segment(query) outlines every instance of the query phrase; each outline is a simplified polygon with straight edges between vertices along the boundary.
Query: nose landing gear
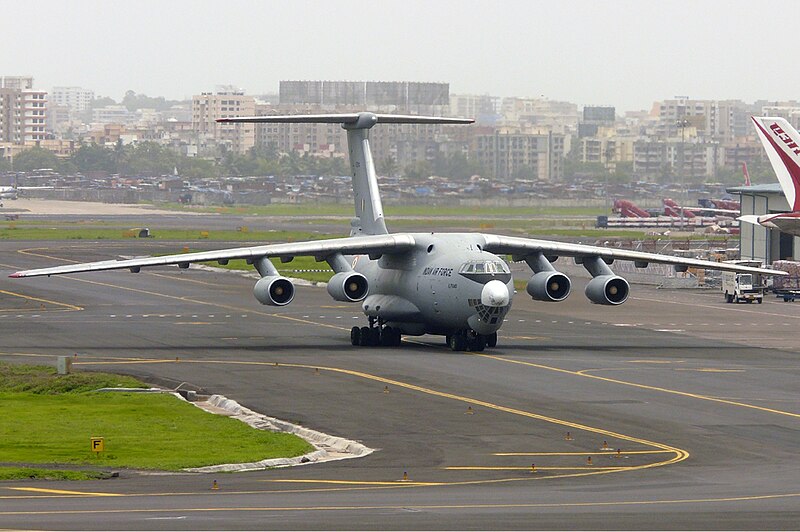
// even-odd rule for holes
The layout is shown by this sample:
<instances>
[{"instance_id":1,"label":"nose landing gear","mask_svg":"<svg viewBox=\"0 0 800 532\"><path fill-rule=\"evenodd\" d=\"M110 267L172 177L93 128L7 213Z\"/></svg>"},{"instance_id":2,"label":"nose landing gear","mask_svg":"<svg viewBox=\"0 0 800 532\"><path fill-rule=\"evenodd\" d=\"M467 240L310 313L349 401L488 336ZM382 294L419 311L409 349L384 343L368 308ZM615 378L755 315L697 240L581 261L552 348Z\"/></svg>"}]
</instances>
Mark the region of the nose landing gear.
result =
<instances>
[{"instance_id":1,"label":"nose landing gear","mask_svg":"<svg viewBox=\"0 0 800 532\"><path fill-rule=\"evenodd\" d=\"M458 331L453 334L446 336L446 342L452 351L480 351L487 347L495 347L497 344L497 332L487 335L478 334L478 333L471 329Z\"/></svg>"},{"instance_id":2,"label":"nose landing gear","mask_svg":"<svg viewBox=\"0 0 800 532\"><path fill-rule=\"evenodd\" d=\"M393 347L401 345L401 333L400 329L388 326L383 320L379 318L369 317L369 327L353 327L350 334L351 344L354 346L391 346Z\"/></svg>"}]
</instances>

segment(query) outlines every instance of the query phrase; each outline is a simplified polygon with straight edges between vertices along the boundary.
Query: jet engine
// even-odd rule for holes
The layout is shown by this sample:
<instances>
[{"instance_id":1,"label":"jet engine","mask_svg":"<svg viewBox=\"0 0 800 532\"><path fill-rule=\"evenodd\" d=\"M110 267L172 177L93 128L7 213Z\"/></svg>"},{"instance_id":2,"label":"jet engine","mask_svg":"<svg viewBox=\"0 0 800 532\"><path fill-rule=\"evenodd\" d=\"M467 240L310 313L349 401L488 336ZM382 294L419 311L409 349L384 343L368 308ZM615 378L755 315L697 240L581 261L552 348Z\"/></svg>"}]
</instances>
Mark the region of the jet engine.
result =
<instances>
[{"instance_id":1,"label":"jet engine","mask_svg":"<svg viewBox=\"0 0 800 532\"><path fill-rule=\"evenodd\" d=\"M624 278L614 275L601 275L593 278L587 285L585 289L585 295L591 301L598 304L609 305L619 305L623 303L627 300L629 293L629 284Z\"/></svg>"},{"instance_id":2,"label":"jet engine","mask_svg":"<svg viewBox=\"0 0 800 532\"><path fill-rule=\"evenodd\" d=\"M290 280L284 277L278 276L264 276L254 285L254 296L262 305L281 306L289 304L293 299L295 291L294 286Z\"/></svg>"},{"instance_id":3,"label":"jet engine","mask_svg":"<svg viewBox=\"0 0 800 532\"><path fill-rule=\"evenodd\" d=\"M560 272L552 270L550 271L541 271L533 275L527 283L526 291L534 300L556 302L562 301L567 298L571 290L571 281L567 276Z\"/></svg>"},{"instance_id":4,"label":"jet engine","mask_svg":"<svg viewBox=\"0 0 800 532\"><path fill-rule=\"evenodd\" d=\"M368 281L364 275L352 271L348 272L339 272L332 276L327 285L327 291L335 301L349 302L357 302L362 300L367 296L369 289Z\"/></svg>"}]
</instances>

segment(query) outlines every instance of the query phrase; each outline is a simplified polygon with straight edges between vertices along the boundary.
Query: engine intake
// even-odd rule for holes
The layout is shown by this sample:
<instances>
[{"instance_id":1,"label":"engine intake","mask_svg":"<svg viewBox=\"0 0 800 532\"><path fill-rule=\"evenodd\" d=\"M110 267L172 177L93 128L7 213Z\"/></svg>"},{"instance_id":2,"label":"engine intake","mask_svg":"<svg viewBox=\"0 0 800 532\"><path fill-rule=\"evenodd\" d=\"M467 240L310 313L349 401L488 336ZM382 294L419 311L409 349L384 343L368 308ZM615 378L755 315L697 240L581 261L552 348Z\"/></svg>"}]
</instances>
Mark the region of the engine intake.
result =
<instances>
[{"instance_id":1,"label":"engine intake","mask_svg":"<svg viewBox=\"0 0 800 532\"><path fill-rule=\"evenodd\" d=\"M533 275L528 282L526 288L527 293L535 300L544 301L557 302L562 301L568 297L571 291L571 282L569 278L561 272L553 271L542 271Z\"/></svg>"},{"instance_id":2,"label":"engine intake","mask_svg":"<svg viewBox=\"0 0 800 532\"><path fill-rule=\"evenodd\" d=\"M592 279L586 286L585 293L586 297L591 301L598 304L609 305L619 305L623 303L627 300L629 293L629 284L624 278L614 275L600 275Z\"/></svg>"},{"instance_id":3,"label":"engine intake","mask_svg":"<svg viewBox=\"0 0 800 532\"><path fill-rule=\"evenodd\" d=\"M290 280L284 277L278 276L264 276L254 285L254 296L262 305L280 306L284 306L290 303L293 299L295 291L294 286Z\"/></svg>"},{"instance_id":4,"label":"engine intake","mask_svg":"<svg viewBox=\"0 0 800 532\"><path fill-rule=\"evenodd\" d=\"M356 302L361 301L367 296L369 289L368 281L364 275L354 272L339 272L332 276L327 285L327 291L335 301L350 302Z\"/></svg>"}]
</instances>

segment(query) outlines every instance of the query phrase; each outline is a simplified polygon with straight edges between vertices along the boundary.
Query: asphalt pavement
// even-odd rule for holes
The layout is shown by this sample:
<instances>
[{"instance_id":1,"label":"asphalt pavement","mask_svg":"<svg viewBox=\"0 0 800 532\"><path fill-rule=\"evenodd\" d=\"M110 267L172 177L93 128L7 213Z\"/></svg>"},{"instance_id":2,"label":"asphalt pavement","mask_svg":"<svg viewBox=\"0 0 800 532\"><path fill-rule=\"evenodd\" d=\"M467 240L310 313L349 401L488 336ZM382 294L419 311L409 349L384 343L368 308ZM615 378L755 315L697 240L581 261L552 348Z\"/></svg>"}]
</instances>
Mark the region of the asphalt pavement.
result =
<instances>
[{"instance_id":1,"label":"asphalt pavement","mask_svg":"<svg viewBox=\"0 0 800 532\"><path fill-rule=\"evenodd\" d=\"M121 473L121 477L97 482L0 482L0 528L38 529L794 529L800 521L800 468L797 451L800 434L797 330L800 306L768 298L763 305L726 305L720 293L698 290L665 290L633 285L631 300L618 308L589 304L578 285L563 304L534 302L524 293L517 294L497 347L478 353L451 353L440 337L406 337L401 348L355 348L349 344L349 327L366 323L358 305L333 302L322 288L299 287L293 304L282 308L260 306L252 296L253 280L232 273L168 268L13 280L4 275L18 269L163 251L164 242L0 242L0 360L54 364L58 355L74 355L74 369L124 372L167 386L186 385L203 392L223 394L256 411L360 442L378 450L367 457L284 469L226 475Z\"/></svg>"}]
</instances>

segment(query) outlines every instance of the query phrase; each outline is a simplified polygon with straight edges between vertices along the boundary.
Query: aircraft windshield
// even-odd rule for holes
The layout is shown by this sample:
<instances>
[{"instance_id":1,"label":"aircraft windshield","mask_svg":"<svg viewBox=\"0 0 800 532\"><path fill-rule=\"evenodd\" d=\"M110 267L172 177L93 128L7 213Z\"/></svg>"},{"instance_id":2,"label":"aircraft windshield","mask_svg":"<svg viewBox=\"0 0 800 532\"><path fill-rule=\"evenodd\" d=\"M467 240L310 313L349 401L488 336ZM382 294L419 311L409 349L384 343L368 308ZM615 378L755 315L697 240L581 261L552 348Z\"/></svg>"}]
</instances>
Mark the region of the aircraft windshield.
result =
<instances>
[{"instance_id":1,"label":"aircraft windshield","mask_svg":"<svg viewBox=\"0 0 800 532\"><path fill-rule=\"evenodd\" d=\"M509 269L505 263L501 261L470 261L463 264L459 270L459 273L486 273L493 274L510 273Z\"/></svg>"}]
</instances>

